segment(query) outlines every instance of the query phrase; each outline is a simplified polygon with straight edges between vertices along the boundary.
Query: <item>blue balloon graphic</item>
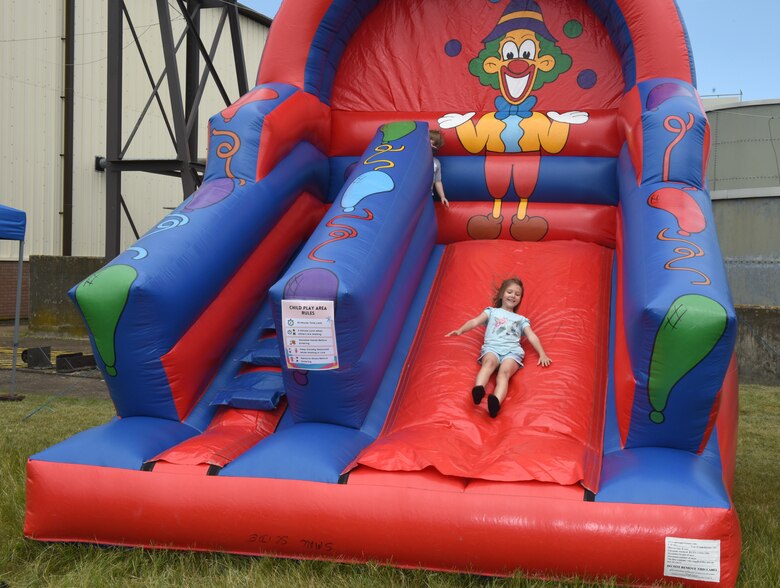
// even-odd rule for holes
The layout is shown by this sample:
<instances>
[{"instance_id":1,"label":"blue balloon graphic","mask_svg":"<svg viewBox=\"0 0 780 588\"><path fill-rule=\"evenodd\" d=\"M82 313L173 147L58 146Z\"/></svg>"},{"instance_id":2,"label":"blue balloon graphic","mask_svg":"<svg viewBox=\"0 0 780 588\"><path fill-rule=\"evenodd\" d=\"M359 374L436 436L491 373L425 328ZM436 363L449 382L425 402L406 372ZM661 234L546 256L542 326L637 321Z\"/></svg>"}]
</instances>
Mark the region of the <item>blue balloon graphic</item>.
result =
<instances>
[{"instance_id":1,"label":"blue balloon graphic","mask_svg":"<svg viewBox=\"0 0 780 588\"><path fill-rule=\"evenodd\" d=\"M370 171L357 176L347 188L343 194L341 204L345 212L352 212L355 208L364 198L378 193L389 192L394 188L394 182L390 176L386 173L381 171Z\"/></svg>"}]
</instances>

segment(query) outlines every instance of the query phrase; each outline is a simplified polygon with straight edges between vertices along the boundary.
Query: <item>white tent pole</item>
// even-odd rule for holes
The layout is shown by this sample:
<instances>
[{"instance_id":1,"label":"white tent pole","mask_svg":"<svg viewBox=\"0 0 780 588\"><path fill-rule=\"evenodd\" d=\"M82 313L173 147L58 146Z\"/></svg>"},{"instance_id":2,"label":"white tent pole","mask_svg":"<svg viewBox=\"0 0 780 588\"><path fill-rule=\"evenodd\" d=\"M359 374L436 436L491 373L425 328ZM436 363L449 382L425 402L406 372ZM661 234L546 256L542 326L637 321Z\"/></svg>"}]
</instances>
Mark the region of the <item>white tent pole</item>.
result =
<instances>
[{"instance_id":1,"label":"white tent pole","mask_svg":"<svg viewBox=\"0 0 780 588\"><path fill-rule=\"evenodd\" d=\"M12 394L16 393L16 377L17 359L19 344L20 318L21 303L23 272L24 240L21 239L19 249L19 259L17 283L15 318L13 344L12 373Z\"/></svg>"}]
</instances>

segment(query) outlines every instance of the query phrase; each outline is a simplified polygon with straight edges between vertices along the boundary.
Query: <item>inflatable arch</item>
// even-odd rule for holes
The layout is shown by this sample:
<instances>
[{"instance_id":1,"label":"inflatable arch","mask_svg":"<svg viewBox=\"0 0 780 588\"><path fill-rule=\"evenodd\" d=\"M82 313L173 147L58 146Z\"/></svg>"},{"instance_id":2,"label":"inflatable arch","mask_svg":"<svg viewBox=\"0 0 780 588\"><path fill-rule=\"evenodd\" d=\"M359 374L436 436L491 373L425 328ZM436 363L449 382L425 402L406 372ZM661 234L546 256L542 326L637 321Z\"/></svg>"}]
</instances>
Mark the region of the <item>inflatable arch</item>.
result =
<instances>
[{"instance_id":1,"label":"inflatable arch","mask_svg":"<svg viewBox=\"0 0 780 588\"><path fill-rule=\"evenodd\" d=\"M400 566L494 574L607 576L643 584L666 580L695 585L734 586L740 561L740 529L732 501L737 415L734 313L717 240L705 179L709 129L697 92L685 29L673 0L285 0L272 27L255 88L210 120L208 161L203 186L128 250L73 289L117 411L117 418L29 458L25 535L43 541L76 541L351 561L377 560ZM520 312L530 318L554 364L542 370L531 348L496 420L470 398L481 334L443 337L486 306L498 281L516 273L526 284ZM440 126L446 142L438 154L450 207L431 200L432 159L427 130Z\"/></svg>"}]
</instances>

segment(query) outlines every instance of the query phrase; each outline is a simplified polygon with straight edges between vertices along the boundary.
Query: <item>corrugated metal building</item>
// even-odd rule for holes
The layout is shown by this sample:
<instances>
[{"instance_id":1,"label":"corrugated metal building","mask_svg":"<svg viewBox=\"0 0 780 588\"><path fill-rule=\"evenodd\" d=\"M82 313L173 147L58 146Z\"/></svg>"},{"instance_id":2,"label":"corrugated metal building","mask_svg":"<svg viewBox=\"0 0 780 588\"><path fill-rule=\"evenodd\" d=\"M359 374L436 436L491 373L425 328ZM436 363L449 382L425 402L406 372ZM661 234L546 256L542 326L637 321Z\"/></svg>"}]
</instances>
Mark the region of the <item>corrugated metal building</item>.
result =
<instances>
[{"instance_id":1,"label":"corrugated metal building","mask_svg":"<svg viewBox=\"0 0 780 588\"><path fill-rule=\"evenodd\" d=\"M780 217L780 100L735 103L711 106L705 101L712 137L711 150L707 173L719 238L735 303L742 305L780 306L780 235L777 228Z\"/></svg>"},{"instance_id":2,"label":"corrugated metal building","mask_svg":"<svg viewBox=\"0 0 780 588\"><path fill-rule=\"evenodd\" d=\"M27 211L28 224L25 248L26 255L61 255L63 251L63 173L64 169L66 6L69 0L3 0L0 38L0 202ZM107 2L74 0L75 34L73 140L73 213L71 255L100 257L104 254L105 220L105 175L95 168L95 158L106 153ZM175 178L145 173L124 173L121 190L132 219L141 235L183 199L181 182ZM125 28L123 38L123 142L127 139L153 90L129 29ZM154 78L159 77L164 67L156 0L133 0L125 3ZM158 106L153 102L127 151L126 158L176 158L176 152ZM247 72L252 87L271 20L242 7L240 21ZM230 34L224 34L213 60L232 102L239 98ZM199 111L199 157L206 158L207 118L226 106L214 84L208 83ZM201 11L201 36L209 49L222 10ZM175 2L169 2L174 34L177 39L187 24ZM0 242L0 262L16 260L18 255L15 243ZM123 249L136 240L124 214L121 229ZM177 54L180 70L185 71L184 46ZM159 89L167 106L167 82ZM0 274L0 288L7 290ZM0 318L7 316L0 307Z\"/></svg>"}]
</instances>

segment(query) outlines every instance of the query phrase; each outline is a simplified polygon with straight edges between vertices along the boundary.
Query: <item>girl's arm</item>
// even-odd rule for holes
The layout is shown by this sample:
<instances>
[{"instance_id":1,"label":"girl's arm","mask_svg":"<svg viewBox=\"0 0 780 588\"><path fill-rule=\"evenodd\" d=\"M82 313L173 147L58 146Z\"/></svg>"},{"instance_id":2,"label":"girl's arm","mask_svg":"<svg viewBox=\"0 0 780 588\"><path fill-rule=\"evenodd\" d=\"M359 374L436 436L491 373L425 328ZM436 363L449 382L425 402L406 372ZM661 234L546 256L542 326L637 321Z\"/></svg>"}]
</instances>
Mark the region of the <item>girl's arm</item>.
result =
<instances>
[{"instance_id":1,"label":"girl's arm","mask_svg":"<svg viewBox=\"0 0 780 588\"><path fill-rule=\"evenodd\" d=\"M546 354L538 337L533 331L529 325L523 331L528 340L539 355L539 359L536 365L541 365L544 367L548 367L552 361Z\"/></svg>"},{"instance_id":2,"label":"girl's arm","mask_svg":"<svg viewBox=\"0 0 780 588\"><path fill-rule=\"evenodd\" d=\"M435 181L434 184L435 191L443 205L449 209L449 202L444 193L443 184L441 181Z\"/></svg>"},{"instance_id":3,"label":"girl's arm","mask_svg":"<svg viewBox=\"0 0 780 588\"><path fill-rule=\"evenodd\" d=\"M478 326L486 323L488 319L488 316L486 312L483 312L479 315L471 319L465 323L458 329L450 332L444 335L448 337L453 335L458 336Z\"/></svg>"}]
</instances>

